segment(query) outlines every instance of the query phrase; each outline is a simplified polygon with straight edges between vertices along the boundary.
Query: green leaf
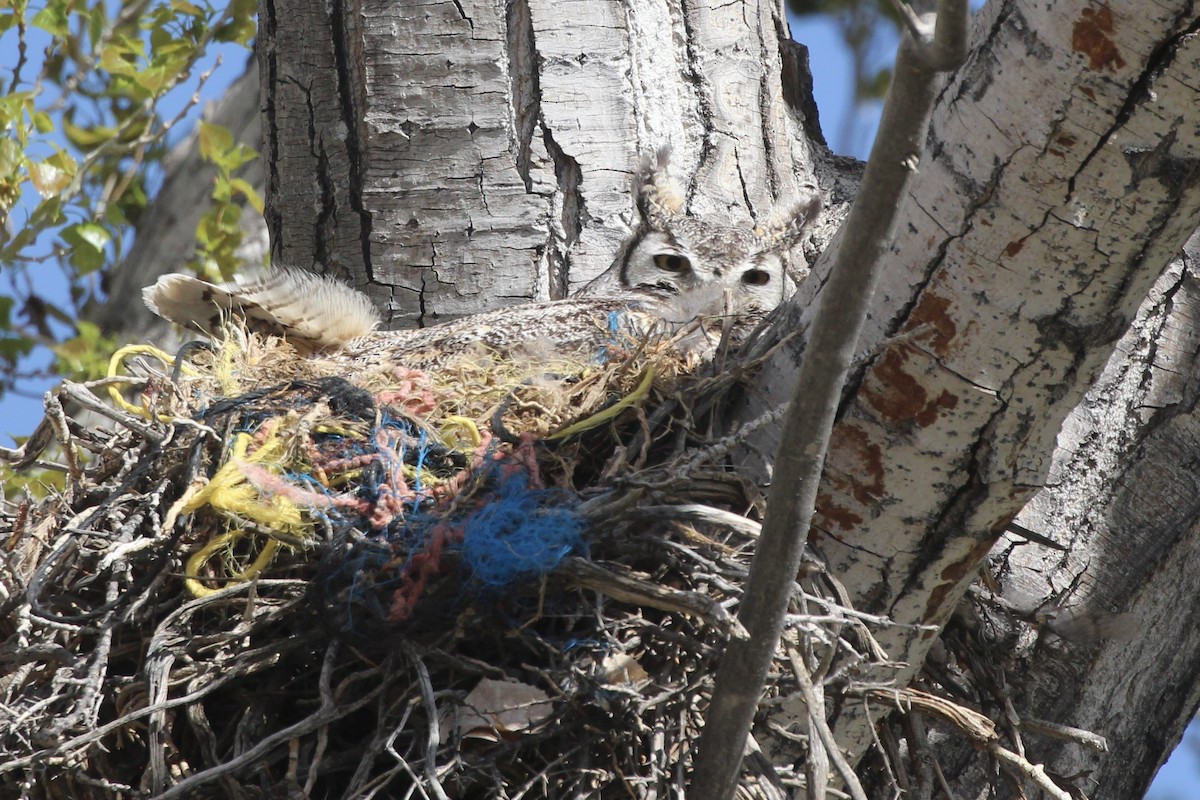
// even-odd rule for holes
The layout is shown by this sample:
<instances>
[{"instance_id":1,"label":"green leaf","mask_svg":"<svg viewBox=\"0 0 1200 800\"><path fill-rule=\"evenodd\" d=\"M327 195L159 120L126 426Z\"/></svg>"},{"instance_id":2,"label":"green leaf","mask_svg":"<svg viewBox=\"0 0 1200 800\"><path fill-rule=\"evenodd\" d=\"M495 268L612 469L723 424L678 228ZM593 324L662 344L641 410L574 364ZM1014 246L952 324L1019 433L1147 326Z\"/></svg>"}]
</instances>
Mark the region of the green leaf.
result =
<instances>
[{"instance_id":1,"label":"green leaf","mask_svg":"<svg viewBox=\"0 0 1200 800\"><path fill-rule=\"evenodd\" d=\"M42 111L35 111L30 116L31 121L39 134L52 133L55 129L54 123L49 114Z\"/></svg>"},{"instance_id":2,"label":"green leaf","mask_svg":"<svg viewBox=\"0 0 1200 800\"><path fill-rule=\"evenodd\" d=\"M230 203L221 209L221 223L222 227L227 233L240 235L241 208L235 204Z\"/></svg>"},{"instance_id":3,"label":"green leaf","mask_svg":"<svg viewBox=\"0 0 1200 800\"><path fill-rule=\"evenodd\" d=\"M62 230L62 238L71 248L69 260L71 264L79 270L81 275L86 275L103 266L105 261L105 247L111 239L109 232L101 225L94 223L77 223Z\"/></svg>"},{"instance_id":4,"label":"green leaf","mask_svg":"<svg viewBox=\"0 0 1200 800\"><path fill-rule=\"evenodd\" d=\"M16 176L20 167L24 164L26 160L23 150L18 142L8 137L2 137L0 141L0 178Z\"/></svg>"},{"instance_id":5,"label":"green leaf","mask_svg":"<svg viewBox=\"0 0 1200 800\"><path fill-rule=\"evenodd\" d=\"M103 377L107 371L107 363L111 354L115 349L115 340L102 334L98 326L93 323L81 320L75 323L77 332L76 336L57 345L53 349L58 358L55 368L59 374L79 380L89 380Z\"/></svg>"},{"instance_id":6,"label":"green leaf","mask_svg":"<svg viewBox=\"0 0 1200 800\"><path fill-rule=\"evenodd\" d=\"M79 223L68 228L80 242L88 244L97 250L102 250L111 239L109 232L101 225L94 223Z\"/></svg>"},{"instance_id":7,"label":"green leaf","mask_svg":"<svg viewBox=\"0 0 1200 800\"><path fill-rule=\"evenodd\" d=\"M0 95L0 127L7 128L20 117L31 101L32 95L28 92L16 92L6 95Z\"/></svg>"},{"instance_id":8,"label":"green leaf","mask_svg":"<svg viewBox=\"0 0 1200 800\"><path fill-rule=\"evenodd\" d=\"M174 36L172 32L164 27L156 27L150 31L150 42L152 51L157 53L174 41Z\"/></svg>"},{"instance_id":9,"label":"green leaf","mask_svg":"<svg viewBox=\"0 0 1200 800\"><path fill-rule=\"evenodd\" d=\"M31 21L32 26L47 32L56 37L67 38L69 34L67 3L62 0L54 0L35 15Z\"/></svg>"},{"instance_id":10,"label":"green leaf","mask_svg":"<svg viewBox=\"0 0 1200 800\"><path fill-rule=\"evenodd\" d=\"M0 243L5 244L0 250L0 261L6 262L15 260L25 248L31 245L37 238L38 229L26 226L19 229L12 237L11 241L7 241L7 231L0 228Z\"/></svg>"},{"instance_id":11,"label":"green leaf","mask_svg":"<svg viewBox=\"0 0 1200 800\"><path fill-rule=\"evenodd\" d=\"M87 23L88 36L91 43L96 44L100 43L101 39L104 34L106 19L103 7L97 9L98 13L94 13L88 16Z\"/></svg>"},{"instance_id":12,"label":"green leaf","mask_svg":"<svg viewBox=\"0 0 1200 800\"><path fill-rule=\"evenodd\" d=\"M234 140L231 132L226 128L201 120L199 124L199 142L202 157L210 161L216 162L218 158L226 153L233 145Z\"/></svg>"},{"instance_id":13,"label":"green leaf","mask_svg":"<svg viewBox=\"0 0 1200 800\"><path fill-rule=\"evenodd\" d=\"M63 189L69 185L74 175L74 169L67 170L48 161L37 163L30 163L27 167L31 182L43 199L59 195Z\"/></svg>"},{"instance_id":14,"label":"green leaf","mask_svg":"<svg viewBox=\"0 0 1200 800\"><path fill-rule=\"evenodd\" d=\"M112 264L131 239L127 226L145 217L147 184L166 153L165 138L177 109L190 101L179 81L199 72L198 62L213 41L249 41L255 33L256 0L36 0L0 0L0 63L10 54L9 73L15 68L19 25L31 56L24 65L18 92L0 91L0 217L9 212L8 224L0 227L0 264L26 264L60 268L67 274L69 299L58 310L68 321L94 285L84 276ZM261 199L247 181L233 178L235 171L256 155L219 126L202 125L204 156L217 167L218 179L210 189L226 202L212 203L199 235L211 250L198 243L195 258L210 264L214 275L236 264L233 251L244 236L237 225L245 207L263 208ZM0 345L0 393L21 384L27 340ZM88 368L87 348L97 337L84 326L74 335L70 369ZM0 334L11 325L26 298L17 291L14 300L0 298ZM224 23L220 32L213 29L218 18ZM21 220L12 210L21 202Z\"/></svg>"},{"instance_id":15,"label":"green leaf","mask_svg":"<svg viewBox=\"0 0 1200 800\"><path fill-rule=\"evenodd\" d=\"M132 75L136 74L139 61L144 54L142 43L138 40L132 40L124 36L117 36L101 52L100 63L101 67L116 75Z\"/></svg>"},{"instance_id":16,"label":"green leaf","mask_svg":"<svg viewBox=\"0 0 1200 800\"><path fill-rule=\"evenodd\" d=\"M81 247L73 250L69 257L69 262L78 272L81 277L92 273L102 268L105 262L104 253L100 251L96 251L86 247Z\"/></svg>"},{"instance_id":17,"label":"green leaf","mask_svg":"<svg viewBox=\"0 0 1200 800\"><path fill-rule=\"evenodd\" d=\"M175 11L195 16L204 16L206 12L187 0L172 0L171 7Z\"/></svg>"},{"instance_id":18,"label":"green leaf","mask_svg":"<svg viewBox=\"0 0 1200 800\"><path fill-rule=\"evenodd\" d=\"M133 77L140 85L154 95L160 94L164 88L170 85L174 77L173 72L161 67L152 67L141 72L136 73Z\"/></svg>"},{"instance_id":19,"label":"green leaf","mask_svg":"<svg viewBox=\"0 0 1200 800\"><path fill-rule=\"evenodd\" d=\"M0 358L11 363L15 363L20 358L27 355L33 351L34 343L27 337L6 334L0 336Z\"/></svg>"},{"instance_id":20,"label":"green leaf","mask_svg":"<svg viewBox=\"0 0 1200 800\"><path fill-rule=\"evenodd\" d=\"M30 226L40 229L57 224L62 220L62 200L58 197L51 197L43 200L35 209L30 218Z\"/></svg>"},{"instance_id":21,"label":"green leaf","mask_svg":"<svg viewBox=\"0 0 1200 800\"><path fill-rule=\"evenodd\" d=\"M257 4L256 0L230 0L229 6L231 17L230 21L218 27L214 32L214 40L222 42L230 42L248 46L256 33L256 20Z\"/></svg>"},{"instance_id":22,"label":"green leaf","mask_svg":"<svg viewBox=\"0 0 1200 800\"><path fill-rule=\"evenodd\" d=\"M82 150L87 150L113 139L116 135L116 129L112 127L99 125L87 128L79 127L67 119L63 119L63 132L70 143Z\"/></svg>"},{"instance_id":23,"label":"green leaf","mask_svg":"<svg viewBox=\"0 0 1200 800\"><path fill-rule=\"evenodd\" d=\"M249 182L240 178L235 178L230 183L233 189L245 197L247 201L254 209L257 213L262 214L265 208L264 200Z\"/></svg>"}]
</instances>

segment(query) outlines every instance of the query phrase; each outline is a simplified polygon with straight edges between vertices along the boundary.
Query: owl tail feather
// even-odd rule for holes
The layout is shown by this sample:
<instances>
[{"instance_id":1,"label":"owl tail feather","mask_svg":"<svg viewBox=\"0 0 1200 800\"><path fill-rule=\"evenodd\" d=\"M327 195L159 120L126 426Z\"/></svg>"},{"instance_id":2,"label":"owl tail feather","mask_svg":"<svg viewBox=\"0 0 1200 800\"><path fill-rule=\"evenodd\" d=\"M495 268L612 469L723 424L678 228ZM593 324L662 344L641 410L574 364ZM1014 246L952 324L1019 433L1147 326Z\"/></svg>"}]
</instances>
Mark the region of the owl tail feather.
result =
<instances>
[{"instance_id":1,"label":"owl tail feather","mask_svg":"<svg viewBox=\"0 0 1200 800\"><path fill-rule=\"evenodd\" d=\"M171 274L160 277L154 285L143 289L143 299L149 309L160 317L211 336L218 332L223 322L231 316L242 320L251 331L282 336L302 349L319 350L338 347L373 330L380 323L378 313L367 296L331 278L297 269L275 269L249 272L228 283L214 284L189 275Z\"/></svg>"}]
</instances>

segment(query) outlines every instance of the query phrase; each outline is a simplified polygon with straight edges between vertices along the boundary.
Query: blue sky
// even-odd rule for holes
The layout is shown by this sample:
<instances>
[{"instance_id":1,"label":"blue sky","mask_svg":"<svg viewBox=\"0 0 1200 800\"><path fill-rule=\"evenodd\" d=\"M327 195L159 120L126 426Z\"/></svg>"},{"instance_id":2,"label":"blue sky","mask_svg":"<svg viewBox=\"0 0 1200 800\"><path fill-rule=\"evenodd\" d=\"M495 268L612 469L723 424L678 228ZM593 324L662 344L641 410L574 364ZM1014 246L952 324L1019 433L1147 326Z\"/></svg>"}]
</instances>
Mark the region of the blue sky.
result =
<instances>
[{"instance_id":1,"label":"blue sky","mask_svg":"<svg viewBox=\"0 0 1200 800\"><path fill-rule=\"evenodd\" d=\"M199 94L200 102L191 106L183 120L168 133L168 144L174 144L187 136L194 128L205 106L222 96L232 82L241 76L250 53L245 47L229 44L213 45L192 71L192 77L168 94L159 105L161 116L170 119L185 109L197 91L201 74L212 72ZM0 445L12 446L14 436L28 435L42 418L42 394L57 384L56 379L24 381L18 392L9 392L0 397ZM40 293L68 309L67 283L57 264L47 263L26 266L23 273L16 273L7 266L0 272L0 295L12 295L12 280L30 280ZM26 32L28 60L21 73L28 79L39 72L49 37L44 31L31 27ZM9 84L17 51L17 33L14 27L0 36L0 79L6 90ZM9 226L19 226L39 201L36 193L26 187L26 192L10 216ZM43 367L51 361L51 353L40 347L24 370L32 370ZM45 236L39 243L39 253L50 253L51 237ZM151 188L155 190L161 177L152 172ZM43 106L55 98L51 92L39 106ZM65 139L58 138L57 143L67 150ZM54 324L61 333L67 328Z\"/></svg>"}]
</instances>

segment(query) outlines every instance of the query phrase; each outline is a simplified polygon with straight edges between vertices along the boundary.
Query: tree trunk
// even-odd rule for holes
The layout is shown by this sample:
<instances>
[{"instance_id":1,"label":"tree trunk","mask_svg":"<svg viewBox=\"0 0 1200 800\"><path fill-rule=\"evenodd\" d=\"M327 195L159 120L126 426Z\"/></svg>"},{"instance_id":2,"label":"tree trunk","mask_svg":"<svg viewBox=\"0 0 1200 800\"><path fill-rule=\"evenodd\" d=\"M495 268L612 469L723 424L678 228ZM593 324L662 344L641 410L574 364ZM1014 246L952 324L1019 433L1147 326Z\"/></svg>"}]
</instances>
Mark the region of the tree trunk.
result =
<instances>
[{"instance_id":1,"label":"tree trunk","mask_svg":"<svg viewBox=\"0 0 1200 800\"><path fill-rule=\"evenodd\" d=\"M801 133L800 111L779 98L803 98L795 57L784 75L779 32L787 30L779 8L768 2L679 6L662 3L439 3L310 3L289 0L261 6L262 73L266 112L264 155L270 165L267 193L273 262L342 273L377 300L395 327L422 325L527 300L564 297L607 268L633 220L629 177L640 156L673 144L675 172L694 177L690 206L743 218L764 214L817 165Z\"/></svg>"},{"instance_id":2,"label":"tree trunk","mask_svg":"<svg viewBox=\"0 0 1200 800\"><path fill-rule=\"evenodd\" d=\"M849 390L827 459L813 540L858 607L909 625L945 625L991 547L1027 501L1045 485L1060 424L1092 384L1159 274L1196 226L1200 211L1196 140L1185 120L1194 117L1197 61L1194 8L1182 2L1147 14L1142 6L1096 10L1086 3L1055 4L1052 10L1032 4L990 3L975 21L972 56L942 93L921 167L903 203L891 260L860 347L864 368ZM917 672L934 640L919 629L895 627L878 636L891 657L910 666L862 678L907 684ZM763 371L767 406L787 396L801 341L782 350ZM861 755L874 739L855 702L839 712L841 742L854 756ZM781 331L806 325L824 284L818 279L803 286ZM1079 556L1092 572L1124 568L1100 548ZM1178 707L1172 732L1176 737L1193 708ZM1148 763L1135 781L1147 784L1156 763ZM1163 731L1161 717L1140 731ZM1071 580L1065 572L1052 581L1061 589ZM1077 708L1063 722L1090 716Z\"/></svg>"},{"instance_id":3,"label":"tree trunk","mask_svg":"<svg viewBox=\"0 0 1200 800\"><path fill-rule=\"evenodd\" d=\"M936 668L988 653L997 675L1004 675L1017 717L1036 723L1020 730L1028 755L1058 775L1088 776L1081 785L1092 799L1143 797L1153 774L1171 752L1200 703L1200 641L1196 605L1200 556L1200 493L1193 465L1200 450L1195 411L1200 378L1200 335L1196 328L1200 243L1193 236L1184 253L1157 282L1100 377L1064 425L1045 486L1017 517L1017 522L1062 547L1056 550L1008 534L992 552L990 568L1001 586L995 597L980 593L947 630ZM956 741L943 741L944 766L968 797L989 780ZM1093 731L1107 738L1108 754L1046 733L1035 721L1049 721ZM971 687L1000 718L996 685L981 681Z\"/></svg>"},{"instance_id":4,"label":"tree trunk","mask_svg":"<svg viewBox=\"0 0 1200 800\"><path fill-rule=\"evenodd\" d=\"M937 637L914 625L945 626L997 541L1031 497L1036 499L1019 523L1071 548L1066 555L1006 538L995 556L1000 598L1030 613L1048 597L1071 609L1133 609L1142 623L1135 641L1038 646L1034 629L1003 627L1024 644L1005 675L985 671L995 652L968 663L962 627L938 649L925 684L946 693L974 686L972 700L1006 722L1024 714L1096 730L1109 738L1110 754L1081 756L1074 745L1026 752L1069 777L1085 766L1108 780L1075 782L1093 797L1126 797L1146 784L1194 709L1196 635L1184 620L1151 624L1166 603L1191 608L1184 576L1196 510L1186 477L1171 468L1194 458L1186 424L1194 401L1190 273L1185 264L1151 287L1200 220L1195 119L1200 84L1196 10L1191 3L1044 3L992 1L975 21L972 56L943 89L919 171L903 199L891 257L860 347L861 365L847 390L824 475L811 544L859 607L902 623L877 635L899 667L856 674L850 688L877 680L904 686L916 679ZM633 219L628 176L639 155L671 143L679 174L691 177L690 208L755 218L813 173L830 198L825 230L837 226L853 181L839 161L804 136L802 77L779 8L770 3L543 2L433 4L275 0L260 7L267 199L273 262L338 272L373 296L394 326L427 324L516 302L565 296L607 267ZM806 336L790 339L763 368L746 407L729 409L733 426L787 403ZM836 238L765 344L805 328L820 298ZM875 740L860 701L830 703L841 747L858 761ZM986 758L957 758L953 738L934 736L955 794L969 796L975 775L996 779ZM747 473L766 483L779 430L761 426L742 461ZM1141 322L1104 372L1115 345L1149 293ZM1117 668L1135 647L1161 667ZM1053 454L1062 421L1093 388ZM925 738L909 727L909 754Z\"/></svg>"}]
</instances>

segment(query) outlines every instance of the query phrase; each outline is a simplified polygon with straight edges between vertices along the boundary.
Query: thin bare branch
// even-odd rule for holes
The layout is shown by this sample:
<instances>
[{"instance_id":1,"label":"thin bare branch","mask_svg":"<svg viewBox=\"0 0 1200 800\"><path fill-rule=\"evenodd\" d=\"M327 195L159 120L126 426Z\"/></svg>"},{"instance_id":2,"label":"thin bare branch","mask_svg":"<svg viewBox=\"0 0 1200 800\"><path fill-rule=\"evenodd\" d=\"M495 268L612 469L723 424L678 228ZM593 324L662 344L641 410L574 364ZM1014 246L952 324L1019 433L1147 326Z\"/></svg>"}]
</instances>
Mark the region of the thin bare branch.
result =
<instances>
[{"instance_id":1,"label":"thin bare branch","mask_svg":"<svg viewBox=\"0 0 1200 800\"><path fill-rule=\"evenodd\" d=\"M718 673L713 698L696 759L691 794L716 800L734 797L743 748L781 632L791 589L801 562L835 414L874 289L883 268L882 257L891 235L901 194L921 152L937 87L937 73L956 67L966 52L967 3L962 0L941 0L933 40L919 41L908 35L902 43L881 124L861 186L845 226L832 271L822 297L798 379L799 390L787 412L764 524L739 615L752 637L731 642Z\"/></svg>"}]
</instances>

